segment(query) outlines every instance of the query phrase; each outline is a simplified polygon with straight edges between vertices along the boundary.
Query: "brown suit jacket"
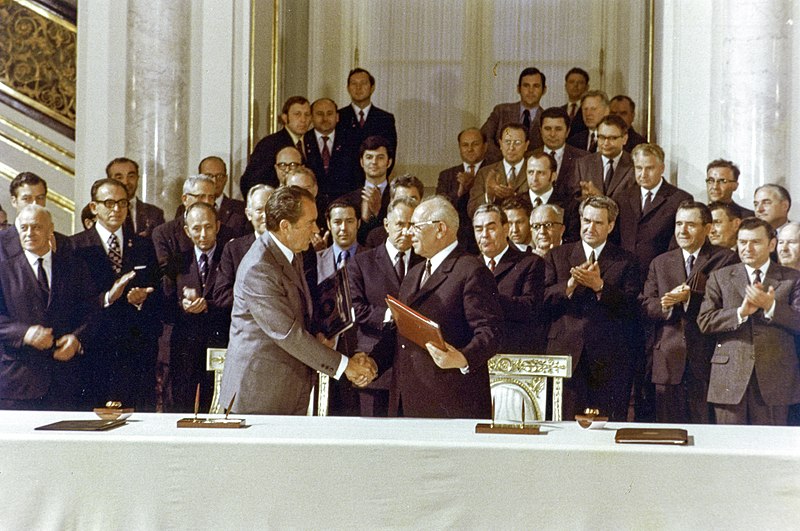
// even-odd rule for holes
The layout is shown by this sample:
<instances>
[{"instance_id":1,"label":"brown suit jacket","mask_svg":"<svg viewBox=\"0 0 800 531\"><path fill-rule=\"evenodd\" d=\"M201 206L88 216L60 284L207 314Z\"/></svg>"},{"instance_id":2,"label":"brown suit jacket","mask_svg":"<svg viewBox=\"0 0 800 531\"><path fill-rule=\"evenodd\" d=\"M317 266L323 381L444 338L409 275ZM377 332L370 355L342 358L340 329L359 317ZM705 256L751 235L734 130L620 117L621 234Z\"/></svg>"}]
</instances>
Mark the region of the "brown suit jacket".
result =
<instances>
[{"instance_id":1,"label":"brown suit jacket","mask_svg":"<svg viewBox=\"0 0 800 531\"><path fill-rule=\"evenodd\" d=\"M742 303L749 280L744 264L727 266L712 273L706 286L706 293L697 318L701 332L714 335L716 345L711 362L708 402L719 404L738 404L742 399L754 370L764 402L769 406L784 406L800 402L800 368L795 343L795 335L800 333L800 272L772 262L764 278L764 287L774 287L776 305L773 318L766 321L762 309L751 315L744 323L739 324L737 310Z\"/></svg>"}]
</instances>

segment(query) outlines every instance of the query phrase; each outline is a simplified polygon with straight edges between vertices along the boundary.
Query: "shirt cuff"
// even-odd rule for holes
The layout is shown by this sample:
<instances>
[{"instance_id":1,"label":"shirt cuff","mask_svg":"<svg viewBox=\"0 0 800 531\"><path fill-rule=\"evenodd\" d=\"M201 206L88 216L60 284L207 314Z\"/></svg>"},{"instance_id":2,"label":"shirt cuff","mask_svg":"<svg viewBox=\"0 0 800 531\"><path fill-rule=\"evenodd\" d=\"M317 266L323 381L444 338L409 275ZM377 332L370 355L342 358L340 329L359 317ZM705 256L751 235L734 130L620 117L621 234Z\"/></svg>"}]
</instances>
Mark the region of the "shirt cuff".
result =
<instances>
[{"instance_id":1,"label":"shirt cuff","mask_svg":"<svg viewBox=\"0 0 800 531\"><path fill-rule=\"evenodd\" d=\"M469 365L467 365L467 366L463 368L459 368L459 369L463 375L465 375L469 373Z\"/></svg>"},{"instance_id":2,"label":"shirt cuff","mask_svg":"<svg viewBox=\"0 0 800 531\"><path fill-rule=\"evenodd\" d=\"M387 323L392 321L392 314L390 309L388 308L387 307L384 318L383 323Z\"/></svg>"},{"instance_id":3,"label":"shirt cuff","mask_svg":"<svg viewBox=\"0 0 800 531\"><path fill-rule=\"evenodd\" d=\"M764 312L764 318L768 320L772 319L774 315L776 307L776 301L773 301L773 302L769 310Z\"/></svg>"},{"instance_id":4,"label":"shirt cuff","mask_svg":"<svg viewBox=\"0 0 800 531\"><path fill-rule=\"evenodd\" d=\"M737 309L736 313L738 320L738 324L741 325L747 321L749 317L750 316L742 316L740 313L739 309Z\"/></svg>"},{"instance_id":5,"label":"shirt cuff","mask_svg":"<svg viewBox=\"0 0 800 531\"><path fill-rule=\"evenodd\" d=\"M343 355L342 356L338 368L336 372L333 377L338 381L344 373L346 369L349 362L349 358Z\"/></svg>"}]
</instances>

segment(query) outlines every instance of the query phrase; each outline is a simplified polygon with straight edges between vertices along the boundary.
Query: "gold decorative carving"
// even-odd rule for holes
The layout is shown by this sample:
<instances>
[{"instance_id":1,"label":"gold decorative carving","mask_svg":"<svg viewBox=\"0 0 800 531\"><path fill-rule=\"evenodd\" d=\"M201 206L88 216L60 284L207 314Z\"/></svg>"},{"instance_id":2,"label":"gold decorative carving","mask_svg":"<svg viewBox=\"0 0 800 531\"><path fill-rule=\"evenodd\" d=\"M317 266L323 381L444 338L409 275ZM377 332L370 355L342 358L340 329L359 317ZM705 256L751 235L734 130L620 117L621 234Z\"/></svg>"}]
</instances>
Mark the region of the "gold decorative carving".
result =
<instances>
[{"instance_id":1,"label":"gold decorative carving","mask_svg":"<svg viewBox=\"0 0 800 531\"><path fill-rule=\"evenodd\" d=\"M71 128L75 127L76 78L76 31L73 25L53 15L44 16L41 11L32 9L29 3L24 1L0 0L0 90Z\"/></svg>"},{"instance_id":2,"label":"gold decorative carving","mask_svg":"<svg viewBox=\"0 0 800 531\"><path fill-rule=\"evenodd\" d=\"M536 375L544 375L560 377L571 377L571 356L529 355L499 354L489 360L489 370L506 373L512 372L517 373L524 373Z\"/></svg>"}]
</instances>

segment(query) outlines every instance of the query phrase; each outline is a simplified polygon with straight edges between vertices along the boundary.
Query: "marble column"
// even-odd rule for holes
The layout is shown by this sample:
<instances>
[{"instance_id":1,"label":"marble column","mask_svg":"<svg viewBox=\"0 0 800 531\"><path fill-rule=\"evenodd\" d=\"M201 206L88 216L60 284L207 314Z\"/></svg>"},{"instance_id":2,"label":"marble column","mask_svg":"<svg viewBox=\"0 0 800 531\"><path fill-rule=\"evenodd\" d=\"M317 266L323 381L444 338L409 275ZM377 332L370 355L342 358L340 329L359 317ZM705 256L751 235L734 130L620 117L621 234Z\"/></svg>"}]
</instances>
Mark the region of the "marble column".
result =
<instances>
[{"instance_id":1,"label":"marble column","mask_svg":"<svg viewBox=\"0 0 800 531\"><path fill-rule=\"evenodd\" d=\"M712 159L727 153L742 170L737 201L750 207L754 189L767 181L789 186L790 154L792 78L791 2L770 0L732 0L713 3L712 13L711 88L709 149Z\"/></svg>"},{"instance_id":2,"label":"marble column","mask_svg":"<svg viewBox=\"0 0 800 531\"><path fill-rule=\"evenodd\" d=\"M127 71L127 96L125 130L125 151L129 157L141 162L139 191L141 199L161 205L169 219L180 200L181 186L187 175L188 146L190 58L191 34L191 6L189 0L133 0L128 2Z\"/></svg>"}]
</instances>

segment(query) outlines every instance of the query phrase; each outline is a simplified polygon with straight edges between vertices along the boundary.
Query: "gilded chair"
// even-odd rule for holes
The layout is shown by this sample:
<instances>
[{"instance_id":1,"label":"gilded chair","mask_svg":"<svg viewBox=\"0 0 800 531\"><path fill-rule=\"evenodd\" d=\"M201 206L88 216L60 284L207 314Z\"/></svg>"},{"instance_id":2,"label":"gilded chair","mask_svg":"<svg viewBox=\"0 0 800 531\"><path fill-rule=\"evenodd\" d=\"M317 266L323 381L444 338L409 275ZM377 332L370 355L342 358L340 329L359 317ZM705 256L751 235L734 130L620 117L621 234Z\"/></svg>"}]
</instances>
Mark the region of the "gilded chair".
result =
<instances>
[{"instance_id":1,"label":"gilded chair","mask_svg":"<svg viewBox=\"0 0 800 531\"><path fill-rule=\"evenodd\" d=\"M495 421L500 422L522 422L522 404L525 404L525 421L562 421L563 379L571 377L572 362L570 356L526 354L496 354L488 363ZM551 410L551 419L545 419L548 382L552 389Z\"/></svg>"}]
</instances>

